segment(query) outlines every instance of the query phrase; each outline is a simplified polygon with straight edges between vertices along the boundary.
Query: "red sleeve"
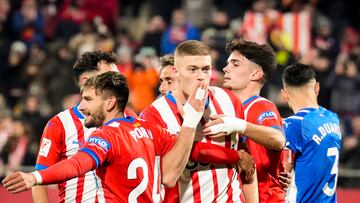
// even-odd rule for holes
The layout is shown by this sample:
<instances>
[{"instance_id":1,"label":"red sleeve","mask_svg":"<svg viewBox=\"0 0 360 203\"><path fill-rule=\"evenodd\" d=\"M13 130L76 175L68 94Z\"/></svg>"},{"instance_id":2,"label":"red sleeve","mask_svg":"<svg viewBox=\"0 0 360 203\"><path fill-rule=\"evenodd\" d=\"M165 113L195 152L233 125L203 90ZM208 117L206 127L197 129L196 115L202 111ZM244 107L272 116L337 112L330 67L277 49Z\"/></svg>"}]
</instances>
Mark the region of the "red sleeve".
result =
<instances>
[{"instance_id":1,"label":"red sleeve","mask_svg":"<svg viewBox=\"0 0 360 203\"><path fill-rule=\"evenodd\" d=\"M43 132L40 144L40 147L39 152L37 158L35 169L38 170L42 170L60 161L61 157L61 151L64 147L64 142L63 142L65 135L64 127L63 126L59 118L56 116L49 120Z\"/></svg>"},{"instance_id":2,"label":"red sleeve","mask_svg":"<svg viewBox=\"0 0 360 203\"><path fill-rule=\"evenodd\" d=\"M154 124L153 128L155 132L157 140L157 144L158 144L160 150L161 156L165 155L174 145L176 141L177 137L177 135L171 133L165 129L159 126L155 125Z\"/></svg>"},{"instance_id":3,"label":"red sleeve","mask_svg":"<svg viewBox=\"0 0 360 203\"><path fill-rule=\"evenodd\" d=\"M81 175L95 168L95 162L90 156L85 153L81 152L78 152L73 156L69 159L64 160L59 162L54 165L53 165L47 169L39 171L40 174L42 178L42 185L59 183L64 181Z\"/></svg>"},{"instance_id":4,"label":"red sleeve","mask_svg":"<svg viewBox=\"0 0 360 203\"><path fill-rule=\"evenodd\" d=\"M237 151L233 150L223 147L212 144L200 142L195 142L190 156L190 160L198 162L217 164L234 164L238 162L239 158Z\"/></svg>"},{"instance_id":5,"label":"red sleeve","mask_svg":"<svg viewBox=\"0 0 360 203\"><path fill-rule=\"evenodd\" d=\"M92 133L79 151L80 151L84 152L88 154L92 157L96 164L96 168L98 168L104 162L108 160L110 160L112 149L112 148L116 146L112 146L111 141L111 137L110 133L113 131L109 130L106 133L104 129L100 129L93 132Z\"/></svg>"},{"instance_id":6,"label":"red sleeve","mask_svg":"<svg viewBox=\"0 0 360 203\"><path fill-rule=\"evenodd\" d=\"M275 128L280 130L283 131L281 117L276 107L273 103L270 102L265 100L266 101L259 101L252 105L251 110L252 111L248 111L249 113L248 118L247 120L252 123Z\"/></svg>"}]
</instances>

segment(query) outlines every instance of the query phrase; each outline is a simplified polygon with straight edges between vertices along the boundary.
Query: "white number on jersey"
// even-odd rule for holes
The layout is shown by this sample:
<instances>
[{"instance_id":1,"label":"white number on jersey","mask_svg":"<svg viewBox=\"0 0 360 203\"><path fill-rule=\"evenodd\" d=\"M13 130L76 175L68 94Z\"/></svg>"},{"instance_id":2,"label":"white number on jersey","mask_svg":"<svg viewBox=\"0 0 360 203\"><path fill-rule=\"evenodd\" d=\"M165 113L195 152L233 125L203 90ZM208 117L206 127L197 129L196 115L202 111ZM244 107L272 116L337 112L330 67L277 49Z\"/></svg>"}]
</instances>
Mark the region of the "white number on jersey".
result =
<instances>
[{"instance_id":1,"label":"white number on jersey","mask_svg":"<svg viewBox=\"0 0 360 203\"><path fill-rule=\"evenodd\" d=\"M336 189L338 174L338 169L339 153L338 149L335 147L331 147L333 148L328 148L327 154L328 158L330 156L335 156L335 160L331 171L330 174L335 174L335 182L333 188L331 188L329 187L329 183L326 183L322 190L327 196L331 196L335 194Z\"/></svg>"},{"instance_id":2,"label":"white number on jersey","mask_svg":"<svg viewBox=\"0 0 360 203\"><path fill-rule=\"evenodd\" d=\"M140 158L136 158L129 164L127 172L127 178L131 180L132 179L136 179L137 177L136 168L142 168L144 177L138 186L131 191L128 197L128 202L133 202L138 203L137 198L146 190L149 180L148 168L147 164L144 159ZM156 202L160 202L160 194L157 193L160 183L158 182L159 180L160 166L160 158L161 157L157 156L155 157L154 174L153 192L152 197L155 203Z\"/></svg>"}]
</instances>

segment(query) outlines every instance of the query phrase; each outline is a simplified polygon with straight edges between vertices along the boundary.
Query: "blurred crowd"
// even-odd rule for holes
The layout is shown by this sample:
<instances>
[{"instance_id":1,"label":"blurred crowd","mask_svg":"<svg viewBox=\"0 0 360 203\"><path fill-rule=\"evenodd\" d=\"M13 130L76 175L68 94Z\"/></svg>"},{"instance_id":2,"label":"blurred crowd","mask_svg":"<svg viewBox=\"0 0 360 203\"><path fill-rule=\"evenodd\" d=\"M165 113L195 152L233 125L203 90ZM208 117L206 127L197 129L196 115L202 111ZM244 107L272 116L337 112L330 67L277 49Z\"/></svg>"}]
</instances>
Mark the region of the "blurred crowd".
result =
<instances>
[{"instance_id":1,"label":"blurred crowd","mask_svg":"<svg viewBox=\"0 0 360 203\"><path fill-rule=\"evenodd\" d=\"M360 2L353 0L270 0L243 0L239 1L225 0L82 0L0 0L0 175L16 169L22 165L34 165L43 128L50 117L64 109L71 107L80 101L79 91L73 81L72 66L79 55L87 51L101 50L118 54L118 69L126 75L131 92L129 104L134 111L139 113L159 95L159 56L173 52L177 44L188 39L202 40L212 48L213 68L212 84L221 86L223 74L222 69L226 63L225 43L234 38L240 37L260 43L269 43L275 50L278 62L278 68L261 94L276 103L283 117L292 115L280 95L281 83L281 74L284 67L296 61L312 65L315 69L321 86L319 101L321 105L338 113L341 117L343 128L343 150L340 161L343 168L360 169L360 31Z\"/></svg>"}]
</instances>

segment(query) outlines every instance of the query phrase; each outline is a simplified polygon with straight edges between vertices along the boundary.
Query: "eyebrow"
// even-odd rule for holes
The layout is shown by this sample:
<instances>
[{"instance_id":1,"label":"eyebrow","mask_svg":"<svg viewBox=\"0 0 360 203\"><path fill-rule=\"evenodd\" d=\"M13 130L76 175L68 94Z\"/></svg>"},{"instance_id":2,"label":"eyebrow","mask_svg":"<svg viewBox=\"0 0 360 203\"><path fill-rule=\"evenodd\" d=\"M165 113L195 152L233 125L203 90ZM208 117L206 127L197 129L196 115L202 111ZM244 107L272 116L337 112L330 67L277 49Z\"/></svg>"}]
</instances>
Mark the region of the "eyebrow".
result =
<instances>
[{"instance_id":1,"label":"eyebrow","mask_svg":"<svg viewBox=\"0 0 360 203\"><path fill-rule=\"evenodd\" d=\"M237 62L240 62L240 60L236 59L231 59L231 60L226 62L230 63L228 62L235 62L233 63Z\"/></svg>"},{"instance_id":2,"label":"eyebrow","mask_svg":"<svg viewBox=\"0 0 360 203\"><path fill-rule=\"evenodd\" d=\"M201 68L199 69L208 68L212 67L208 65L200 67L195 65L191 65L187 67L190 68Z\"/></svg>"},{"instance_id":3,"label":"eyebrow","mask_svg":"<svg viewBox=\"0 0 360 203\"><path fill-rule=\"evenodd\" d=\"M88 100L92 98L89 96L83 96L83 99Z\"/></svg>"}]
</instances>

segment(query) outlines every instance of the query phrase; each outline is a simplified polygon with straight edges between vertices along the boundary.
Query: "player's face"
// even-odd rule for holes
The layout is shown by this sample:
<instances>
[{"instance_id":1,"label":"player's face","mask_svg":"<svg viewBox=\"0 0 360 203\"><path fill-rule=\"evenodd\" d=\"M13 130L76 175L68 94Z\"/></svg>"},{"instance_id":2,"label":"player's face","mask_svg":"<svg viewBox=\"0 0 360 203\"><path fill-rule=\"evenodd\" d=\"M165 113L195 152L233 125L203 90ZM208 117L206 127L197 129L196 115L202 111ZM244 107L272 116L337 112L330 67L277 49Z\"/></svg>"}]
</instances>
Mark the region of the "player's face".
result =
<instances>
[{"instance_id":1,"label":"player's face","mask_svg":"<svg viewBox=\"0 0 360 203\"><path fill-rule=\"evenodd\" d=\"M199 81L205 81L205 84L209 85L211 76L212 75L211 64L211 57L210 55L202 56L180 56L176 55L175 58L175 66L178 71L179 75L179 89L188 95L191 93L191 89L196 82Z\"/></svg>"},{"instance_id":2,"label":"player's face","mask_svg":"<svg viewBox=\"0 0 360 203\"><path fill-rule=\"evenodd\" d=\"M105 119L105 116L103 111L104 101L101 95L97 95L95 90L96 89L88 87L90 88L84 88L82 92L82 101L80 102L79 109L83 114L85 116L85 120L84 124L86 128L94 127L98 127L102 125Z\"/></svg>"},{"instance_id":3,"label":"player's face","mask_svg":"<svg viewBox=\"0 0 360 203\"><path fill-rule=\"evenodd\" d=\"M224 78L224 82L223 86L230 89L234 90L238 90L245 89L252 80L252 79L254 75L258 73L256 72L261 70L261 68L256 67L257 65L250 61L245 57L237 51L233 51L229 57L228 56L227 64L228 65L223 68L224 74L225 72Z\"/></svg>"},{"instance_id":4,"label":"player's face","mask_svg":"<svg viewBox=\"0 0 360 203\"><path fill-rule=\"evenodd\" d=\"M178 75L174 67L175 66L168 66L164 67L160 74L160 78L159 79L160 83L159 90L163 96L164 95L169 91L172 91L176 89L178 85Z\"/></svg>"}]
</instances>

